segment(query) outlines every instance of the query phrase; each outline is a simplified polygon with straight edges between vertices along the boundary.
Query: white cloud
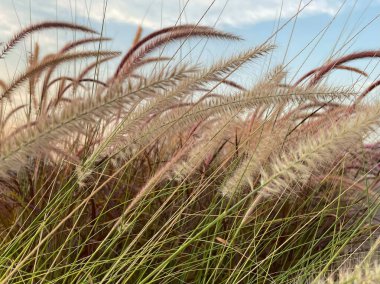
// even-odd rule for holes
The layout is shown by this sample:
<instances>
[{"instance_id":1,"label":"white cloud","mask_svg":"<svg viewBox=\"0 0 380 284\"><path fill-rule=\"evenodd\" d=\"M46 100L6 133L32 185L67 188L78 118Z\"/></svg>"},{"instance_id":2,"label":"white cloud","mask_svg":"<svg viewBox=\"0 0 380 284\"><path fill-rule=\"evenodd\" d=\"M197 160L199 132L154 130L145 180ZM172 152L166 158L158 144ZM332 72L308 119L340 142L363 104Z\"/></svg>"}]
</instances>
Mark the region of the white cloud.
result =
<instances>
[{"instance_id":1,"label":"white cloud","mask_svg":"<svg viewBox=\"0 0 380 284\"><path fill-rule=\"evenodd\" d=\"M175 24L178 20L181 10L186 6L181 16L180 23L196 23L200 20L200 24L207 25L214 25L216 21L223 26L238 26L254 24L260 22L278 19L282 0L107 0L106 20L113 20L121 23L142 24L146 27L154 29ZM32 22L37 22L47 20L57 20L74 21L75 17L82 17L91 22L101 22L103 18L103 12L105 0L62 0L58 1L36 0L31 1L19 0L1 0L0 18L2 19L2 27L0 31L0 41L7 38L19 30L21 26L26 26ZM302 11L301 16L324 14L332 15L338 10L342 0L312 0L310 4ZM282 18L289 18L297 12L300 0L283 0ZM302 0L301 6L305 5L311 0Z\"/></svg>"},{"instance_id":2,"label":"white cloud","mask_svg":"<svg viewBox=\"0 0 380 284\"><path fill-rule=\"evenodd\" d=\"M12 35L15 31L16 31L21 28L20 27L17 20L16 14L12 10L6 9L0 9L1 29L1 35L8 36L8 37Z\"/></svg>"},{"instance_id":3,"label":"white cloud","mask_svg":"<svg viewBox=\"0 0 380 284\"><path fill-rule=\"evenodd\" d=\"M216 22L226 3L226 0L136 0L108 0L106 18L110 20L135 24L139 24L143 22L143 26L155 29L164 26L173 25L178 19L181 10L186 6L181 17L181 22L196 22L202 18L201 24L213 25ZM227 25L236 26L254 24L259 22L277 19L279 15L282 0L228 0L227 4L218 22L221 25ZM69 0L62 0L58 2L59 7L67 12L71 12L76 8L77 13L84 17L89 17L93 20L101 21L103 17L104 0L78 1L74 4ZM342 0L314 0L302 11L301 16L324 14L333 15L338 9ZM300 0L284 0L282 15L283 18L288 18L292 16L297 12ZM46 10L49 5L55 10L55 4L49 4L42 0L35 0L34 3L40 3ZM310 0L302 0L301 7L308 3Z\"/></svg>"}]
</instances>

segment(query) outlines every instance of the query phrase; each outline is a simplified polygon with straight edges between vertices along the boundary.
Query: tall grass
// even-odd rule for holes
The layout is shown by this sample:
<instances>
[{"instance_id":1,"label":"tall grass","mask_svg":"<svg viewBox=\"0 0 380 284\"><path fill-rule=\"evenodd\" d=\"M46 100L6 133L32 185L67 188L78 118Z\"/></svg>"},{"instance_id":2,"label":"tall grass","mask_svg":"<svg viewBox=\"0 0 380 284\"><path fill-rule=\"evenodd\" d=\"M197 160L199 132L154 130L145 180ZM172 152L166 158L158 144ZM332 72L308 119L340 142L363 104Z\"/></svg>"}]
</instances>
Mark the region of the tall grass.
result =
<instances>
[{"instance_id":1,"label":"tall grass","mask_svg":"<svg viewBox=\"0 0 380 284\"><path fill-rule=\"evenodd\" d=\"M218 61L211 66L176 64L175 58L156 55L155 51L170 43L195 37L219 40L240 40L237 36L204 26L182 25L163 29L143 37L139 28L132 46L122 58L110 78L93 78L92 72L120 54L113 51L74 51L74 47L109 39L93 36L94 30L72 24L49 22L31 26L16 34L4 47L0 55L5 61L12 48L31 33L49 28L62 28L80 31L88 35L82 39L69 43L56 53L40 57L40 47L36 44L25 70L8 83L1 79L0 152L0 283L295 283L343 281L354 267L359 271L366 271L377 252L378 225L379 143L374 136L380 123L380 103L364 103L363 98L380 83L375 82L361 94L354 92L352 86L336 87L325 85L322 80L335 68L367 75L363 71L348 65L351 61L378 56L378 51L363 51L332 60L304 75L292 86L285 83L287 74L283 66L277 66L251 86L243 86L232 79L243 65L248 68L272 52L275 47L265 44ZM64 74L61 66L79 60L88 63L80 71ZM377 269L372 273L359 273L362 278L379 279ZM9 108L9 100L21 101L29 101Z\"/></svg>"}]
</instances>

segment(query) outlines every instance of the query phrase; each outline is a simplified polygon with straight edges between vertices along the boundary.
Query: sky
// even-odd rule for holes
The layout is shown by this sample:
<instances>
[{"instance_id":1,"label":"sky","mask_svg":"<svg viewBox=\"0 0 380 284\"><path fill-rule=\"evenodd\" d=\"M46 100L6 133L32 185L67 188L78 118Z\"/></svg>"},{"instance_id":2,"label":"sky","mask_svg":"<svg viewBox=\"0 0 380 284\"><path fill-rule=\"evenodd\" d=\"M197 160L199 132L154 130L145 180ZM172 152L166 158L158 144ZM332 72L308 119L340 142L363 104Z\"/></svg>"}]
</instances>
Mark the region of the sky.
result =
<instances>
[{"instance_id":1,"label":"sky","mask_svg":"<svg viewBox=\"0 0 380 284\"><path fill-rule=\"evenodd\" d=\"M126 52L131 44L138 25L142 25L144 34L163 27L179 24L190 23L213 26L218 29L239 35L245 41L233 42L223 42L219 40L200 41L198 40L187 42L179 55L190 62L208 63L218 58L250 48L268 40L278 46L273 55L261 62L257 69L268 70L267 66L274 66L278 64L284 64L289 72L288 80L292 81L307 71L320 65L331 57L337 57L354 51L374 49L380 49L380 0L166 0L12 0L0 0L1 7L0 12L1 25L0 34L0 42L5 42L16 32L27 25L44 21L68 21L89 26L99 31L103 28L104 35L114 39L112 42L105 44L104 48ZM62 31L42 31L29 37L16 49L4 59L0 59L0 78L8 81L25 68L27 54L34 42L38 42L43 53L54 52L69 40L79 39L84 34ZM370 79L361 78L346 71L336 71L329 80L342 85L349 83L364 85L377 78L380 72L376 58L352 63L352 66L363 68L370 74ZM259 75L256 73L251 76L253 81ZM187 51L193 49L193 53L189 55Z\"/></svg>"}]
</instances>

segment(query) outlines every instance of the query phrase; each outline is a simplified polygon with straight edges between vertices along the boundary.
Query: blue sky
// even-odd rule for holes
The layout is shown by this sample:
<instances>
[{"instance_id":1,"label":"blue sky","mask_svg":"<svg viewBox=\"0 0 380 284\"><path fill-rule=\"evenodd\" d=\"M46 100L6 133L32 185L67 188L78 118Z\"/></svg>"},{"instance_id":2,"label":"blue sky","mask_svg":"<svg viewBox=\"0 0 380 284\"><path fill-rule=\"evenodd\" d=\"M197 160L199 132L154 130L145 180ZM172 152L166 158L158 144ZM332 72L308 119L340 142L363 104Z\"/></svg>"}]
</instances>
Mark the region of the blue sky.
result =
<instances>
[{"instance_id":1,"label":"blue sky","mask_svg":"<svg viewBox=\"0 0 380 284\"><path fill-rule=\"evenodd\" d=\"M100 31L103 18L105 14L105 35L115 39L105 47L125 52L130 45L137 26L141 24L144 28L144 34L161 27L181 23L196 23L215 26L220 29L237 34L246 40L242 42L230 43L209 40L203 49L205 42L192 41L186 44L182 56L197 45L194 54L185 58L193 62L202 50L201 62L208 62L221 56L239 51L259 44L268 39L276 28L286 24L272 39L278 47L271 60L271 65L285 63L289 72L289 80L321 64L332 56L336 57L354 51L369 49L380 49L380 15L380 0L374 0L255 0L107 0L80 0L1 0L0 17L2 21L0 32L0 41L5 42L15 32L28 24L48 20L68 21L88 25ZM16 72L20 72L26 64L25 51L30 48L31 42L38 41L44 52L54 51L66 41L82 36L68 32L45 31L34 35L26 41L8 57L0 62L0 77L6 79L13 77ZM365 85L369 81L346 72L338 71L331 76L333 82L345 84L349 82ZM378 61L374 59L353 63L352 65L366 69L371 75L371 81L379 75ZM268 63L268 59L260 63L264 65ZM300 9L303 9L296 18L295 16Z\"/></svg>"}]
</instances>

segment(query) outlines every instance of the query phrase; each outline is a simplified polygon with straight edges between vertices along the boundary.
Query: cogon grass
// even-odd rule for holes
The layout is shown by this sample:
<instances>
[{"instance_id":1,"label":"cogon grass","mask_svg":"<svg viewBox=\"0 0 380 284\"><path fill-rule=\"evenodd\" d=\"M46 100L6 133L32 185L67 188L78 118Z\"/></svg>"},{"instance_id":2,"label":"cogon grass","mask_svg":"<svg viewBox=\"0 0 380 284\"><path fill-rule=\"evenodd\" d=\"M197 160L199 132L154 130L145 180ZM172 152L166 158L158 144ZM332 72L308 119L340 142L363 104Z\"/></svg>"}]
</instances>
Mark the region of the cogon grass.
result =
<instances>
[{"instance_id":1,"label":"cogon grass","mask_svg":"<svg viewBox=\"0 0 380 284\"><path fill-rule=\"evenodd\" d=\"M379 103L365 104L362 100L366 93L358 94L351 91L351 86L331 87L320 82L333 68L368 75L361 70L347 65L352 61L374 55L374 51L365 51L338 58L308 73L293 85L285 84L286 73L280 65L247 88L233 79L243 65L260 60L274 50L275 46L264 44L221 60L210 66L177 65L175 56L158 56L153 52L169 44L197 37L219 40L240 40L237 36L205 26L182 25L162 29L143 37L139 27L132 46L124 55L110 78L91 78L92 71L120 54L113 51L92 51L72 52L72 47L109 39L91 36L67 44L56 53L40 58L40 47L36 45L25 71L8 83L1 80L3 111L1 117L0 178L0 234L3 238L0 247L0 283L24 282L103 283L171 283L175 282L216 283L283 283L329 279L327 272L359 254L359 249L373 253L369 243L377 238L378 224L375 218L378 207L378 146L368 146L367 137L378 125ZM93 30L71 24L47 22L25 28L8 42L1 53L4 59L14 46L31 33L49 28L66 28L94 34ZM27 83L30 101L7 110L4 103L20 92L23 83ZM62 64L96 58L76 73L56 75ZM165 62L164 67L147 74L148 63ZM13 133L4 126L16 124ZM309 77L310 84L300 84Z\"/></svg>"}]
</instances>

